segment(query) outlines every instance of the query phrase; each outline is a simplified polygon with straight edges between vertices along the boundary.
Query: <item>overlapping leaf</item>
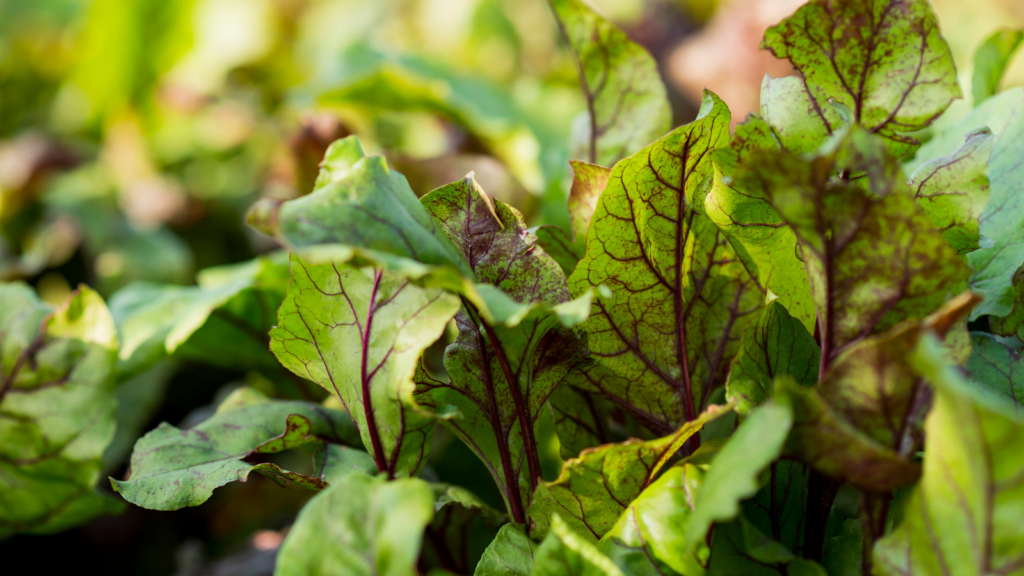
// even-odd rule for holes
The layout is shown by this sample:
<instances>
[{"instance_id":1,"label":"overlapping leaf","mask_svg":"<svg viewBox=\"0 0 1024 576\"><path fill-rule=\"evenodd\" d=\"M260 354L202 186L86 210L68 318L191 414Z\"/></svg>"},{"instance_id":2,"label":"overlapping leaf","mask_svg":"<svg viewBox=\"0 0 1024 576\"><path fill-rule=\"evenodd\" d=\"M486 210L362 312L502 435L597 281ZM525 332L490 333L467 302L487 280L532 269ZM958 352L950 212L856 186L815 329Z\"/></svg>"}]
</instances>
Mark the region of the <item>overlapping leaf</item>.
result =
<instances>
[{"instance_id":1,"label":"overlapping leaf","mask_svg":"<svg viewBox=\"0 0 1024 576\"><path fill-rule=\"evenodd\" d=\"M624 576L622 571L592 543L576 532L556 514L552 518L550 531L535 553L534 567L531 576Z\"/></svg>"},{"instance_id":2,"label":"overlapping leaf","mask_svg":"<svg viewBox=\"0 0 1024 576\"><path fill-rule=\"evenodd\" d=\"M574 124L570 155L574 158L605 166L610 166L664 134L670 127L671 111L656 63L646 50L633 42L621 31L581 0L551 0L557 20L576 57L588 110Z\"/></svg>"},{"instance_id":3,"label":"overlapping leaf","mask_svg":"<svg viewBox=\"0 0 1024 576\"><path fill-rule=\"evenodd\" d=\"M429 485L422 480L407 478L388 482L383 476L371 477L361 474L351 474L317 495L303 508L280 549L274 574L285 576L312 574L366 576L412 576L418 573L416 566L424 530L433 517L433 495Z\"/></svg>"},{"instance_id":4,"label":"overlapping leaf","mask_svg":"<svg viewBox=\"0 0 1024 576\"><path fill-rule=\"evenodd\" d=\"M703 213L703 201L712 180L711 151L728 140L729 113L723 102L708 91L698 118L616 165L601 196L588 233L586 255L568 281L574 295L602 284L611 289L612 297L596 302L593 314L582 327L587 334L593 364L572 375L571 384L604 394L657 434L666 434L695 417L715 386L721 383L728 363L737 350L742 330L764 298L724 234Z\"/></svg>"},{"instance_id":5,"label":"overlapping leaf","mask_svg":"<svg viewBox=\"0 0 1024 576\"><path fill-rule=\"evenodd\" d=\"M1024 30L1001 29L989 36L976 52L974 58L974 67L972 79L972 96L975 107L998 92L1004 73L1016 51L1024 40Z\"/></svg>"},{"instance_id":6,"label":"overlapping leaf","mask_svg":"<svg viewBox=\"0 0 1024 576\"><path fill-rule=\"evenodd\" d=\"M279 313L279 325L271 331L271 349L284 366L296 374L314 381L338 398L356 423L368 452L372 454L380 470L391 476L415 475L424 463L433 430L433 418L418 411L412 398L414 387L412 379L421 353L441 336L446 325L459 309L459 298L436 288L421 288L402 276L372 268L357 268L348 264L331 262L310 264L297 255L292 255L292 283Z\"/></svg>"},{"instance_id":7,"label":"overlapping leaf","mask_svg":"<svg viewBox=\"0 0 1024 576\"><path fill-rule=\"evenodd\" d=\"M996 401L1005 405L1008 410L1020 415L1024 415L1024 365L1019 352L1004 345L989 334L981 333L971 333L972 353L967 363L967 367L971 380L978 385L980 390L990 393Z\"/></svg>"},{"instance_id":8,"label":"overlapping leaf","mask_svg":"<svg viewBox=\"0 0 1024 576\"><path fill-rule=\"evenodd\" d=\"M93 491L101 471L103 454L114 433L115 414L114 375L118 341L112 318L100 296L88 288L78 288L61 307L51 311L24 283L0 284L0 463L0 538L19 532L48 533L66 529L95 516L117 510L119 504Z\"/></svg>"},{"instance_id":9,"label":"overlapping leaf","mask_svg":"<svg viewBox=\"0 0 1024 576\"><path fill-rule=\"evenodd\" d=\"M497 533L499 526L507 521L507 516L493 509L467 489L449 484L432 484L435 495L435 515L426 532L424 559L432 557L436 566L461 574L468 574L480 559L481 554ZM432 565L425 562L426 567Z\"/></svg>"},{"instance_id":10,"label":"overlapping leaf","mask_svg":"<svg viewBox=\"0 0 1024 576\"><path fill-rule=\"evenodd\" d=\"M579 456L566 462L558 479L538 486L529 510L531 521L531 535L545 537L555 514L584 538L595 542L603 537L619 518L626 508L658 475L661 470L703 425L728 411L717 406L712 406L698 418L688 422L672 435L649 441L633 439L617 444L610 444L585 450Z\"/></svg>"},{"instance_id":11,"label":"overlapping leaf","mask_svg":"<svg viewBox=\"0 0 1024 576\"><path fill-rule=\"evenodd\" d=\"M536 545L527 537L521 526L509 523L502 527L494 539L485 551L474 572L474 576L529 576L533 570Z\"/></svg>"},{"instance_id":12,"label":"overlapping leaf","mask_svg":"<svg viewBox=\"0 0 1024 576\"><path fill-rule=\"evenodd\" d=\"M825 111L830 99L849 109L855 122L885 138L897 156L905 156L917 146L917 141L905 133L925 128L940 115L961 92L949 48L940 34L937 21L928 0L811 0L791 16L765 33L762 45L779 58L787 58L800 73L811 100L814 114L829 135L840 127ZM806 108L800 101L773 97L771 102L795 107L798 113Z\"/></svg>"},{"instance_id":13,"label":"overlapping leaf","mask_svg":"<svg viewBox=\"0 0 1024 576\"><path fill-rule=\"evenodd\" d=\"M824 568L812 561L797 557L784 546L768 537L742 515L741 516L735 520L716 527L708 567L708 573L723 576L774 576L780 574L791 576L827 576Z\"/></svg>"},{"instance_id":14,"label":"overlapping leaf","mask_svg":"<svg viewBox=\"0 0 1024 576\"><path fill-rule=\"evenodd\" d=\"M597 393L567 384L561 384L552 395L549 401L559 442L560 454L564 460L576 457L585 449L605 444L620 442L640 435L644 431L617 404Z\"/></svg>"},{"instance_id":15,"label":"overlapping leaf","mask_svg":"<svg viewBox=\"0 0 1024 576\"><path fill-rule=\"evenodd\" d=\"M545 251L559 263L566 275L571 275L580 259L584 256L586 249L586 235L599 197L607 183L611 170L605 167L576 160L570 160L574 173L568 204L571 228L569 233L555 226L541 226L537 230L538 241Z\"/></svg>"},{"instance_id":16,"label":"overlapping leaf","mask_svg":"<svg viewBox=\"0 0 1024 576\"><path fill-rule=\"evenodd\" d=\"M311 489L323 489L328 483L321 477L312 477L284 470L271 463L255 464L245 460L259 454L277 453L306 443L324 440L353 443L358 441L358 434L349 418L343 414L312 403L276 401L256 397L235 408L230 403L211 418L190 429L181 430L165 422L139 440L132 455L130 477L124 481L111 480L115 490L131 503L148 509L171 510L203 504L215 489L232 481L245 481L252 471L264 474L287 486L289 482ZM320 473L334 477L343 475L335 466L328 467L321 458Z\"/></svg>"}]
</instances>

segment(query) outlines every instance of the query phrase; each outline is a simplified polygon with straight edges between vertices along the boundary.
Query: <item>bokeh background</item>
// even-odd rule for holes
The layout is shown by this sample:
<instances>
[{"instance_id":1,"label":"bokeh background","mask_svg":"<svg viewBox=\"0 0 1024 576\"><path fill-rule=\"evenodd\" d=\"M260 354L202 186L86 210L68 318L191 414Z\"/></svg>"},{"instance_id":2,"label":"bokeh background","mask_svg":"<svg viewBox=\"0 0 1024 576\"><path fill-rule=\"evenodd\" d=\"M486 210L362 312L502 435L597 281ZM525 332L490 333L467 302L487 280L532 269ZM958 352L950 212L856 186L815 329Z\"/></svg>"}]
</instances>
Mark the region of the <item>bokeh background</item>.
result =
<instances>
[{"instance_id":1,"label":"bokeh background","mask_svg":"<svg viewBox=\"0 0 1024 576\"><path fill-rule=\"evenodd\" d=\"M78 283L90 284L106 296L134 280L191 284L202 268L250 259L277 246L243 224L244 211L259 197L291 198L309 192L326 146L337 137L358 134L368 153L384 153L420 195L473 169L485 190L519 208L532 224L566 224L567 143L571 122L584 108L573 60L560 37L545 0L0 0L0 281L20 279L36 286L44 300L59 304ZM0 543L0 555L8 567L34 565L47 571L93 569L111 574L269 575L282 533L311 494L280 489L266 478L222 487L204 506L167 514L133 508L56 536L18 536ZM764 30L793 11L802 0L591 0L593 5L654 55L668 87L676 125L692 120L703 87L714 90L730 105L735 123L756 109L763 74L789 75L791 68L757 48ZM123 477L134 438L164 420L183 427L202 420L221 397L242 381L257 386L260 376L184 362L164 370L132 390L131 412L118 415L123 428L105 458L108 474ZM971 56L984 37L999 27L1024 25L1024 3L1019 0L933 0L965 86L969 86ZM500 501L471 452L439 433L432 462L433 474L462 483L493 502ZM1018 58L1006 75L1007 85L1024 85L1024 58ZM969 107L961 101L940 121L952 122ZM558 470L556 451L551 450L547 472Z\"/></svg>"}]
</instances>

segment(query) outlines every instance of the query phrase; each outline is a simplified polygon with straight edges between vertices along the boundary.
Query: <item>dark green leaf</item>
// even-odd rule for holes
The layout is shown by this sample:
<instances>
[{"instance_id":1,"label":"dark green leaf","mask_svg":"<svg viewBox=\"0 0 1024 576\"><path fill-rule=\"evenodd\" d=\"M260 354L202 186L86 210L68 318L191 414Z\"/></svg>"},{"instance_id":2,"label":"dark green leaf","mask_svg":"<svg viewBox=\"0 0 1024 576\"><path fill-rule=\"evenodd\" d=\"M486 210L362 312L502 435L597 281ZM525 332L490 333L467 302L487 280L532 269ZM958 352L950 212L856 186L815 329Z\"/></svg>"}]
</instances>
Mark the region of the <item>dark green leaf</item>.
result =
<instances>
[{"instance_id":1,"label":"dark green leaf","mask_svg":"<svg viewBox=\"0 0 1024 576\"><path fill-rule=\"evenodd\" d=\"M754 526L780 544L795 553L800 553L803 548L804 538L804 525L809 474L806 465L792 460L783 459L772 463L766 471L762 472L761 488L753 498L746 500L742 503L743 516Z\"/></svg>"},{"instance_id":2,"label":"dark green leaf","mask_svg":"<svg viewBox=\"0 0 1024 576\"><path fill-rule=\"evenodd\" d=\"M521 526L513 524L506 524L499 531L495 538L485 551L474 572L475 576L530 576L533 570L536 545L525 535Z\"/></svg>"},{"instance_id":3,"label":"dark green leaf","mask_svg":"<svg viewBox=\"0 0 1024 576\"><path fill-rule=\"evenodd\" d=\"M845 520L839 534L826 540L823 553L822 562L823 567L828 571L829 576L862 576L862 559L863 553L862 532L860 520Z\"/></svg>"},{"instance_id":4,"label":"dark green leaf","mask_svg":"<svg viewBox=\"0 0 1024 576\"><path fill-rule=\"evenodd\" d=\"M715 530L707 573L712 576L756 576L784 574L788 576L827 576L825 570L817 563L797 557L790 551L764 534L745 518L741 516L734 521L718 525Z\"/></svg>"},{"instance_id":5,"label":"dark green leaf","mask_svg":"<svg viewBox=\"0 0 1024 576\"><path fill-rule=\"evenodd\" d=\"M556 388L549 401L560 446L560 456L565 460L578 456L584 449L606 444L621 442L641 435L644 431L617 404L597 393L566 384Z\"/></svg>"},{"instance_id":6,"label":"dark green leaf","mask_svg":"<svg viewBox=\"0 0 1024 576\"><path fill-rule=\"evenodd\" d=\"M1024 400L1024 365L1019 352L1004 345L989 334L976 332L971 334L972 353L967 363L970 379L979 386L979 389L989 393L997 401L1006 405L1008 409L1018 414L1022 412Z\"/></svg>"},{"instance_id":7,"label":"dark green leaf","mask_svg":"<svg viewBox=\"0 0 1024 576\"><path fill-rule=\"evenodd\" d=\"M972 94L974 105L978 105L998 92L1004 73L1016 51L1024 40L1024 30L1002 29L989 36L976 52L974 58L974 67L972 81Z\"/></svg>"}]
</instances>

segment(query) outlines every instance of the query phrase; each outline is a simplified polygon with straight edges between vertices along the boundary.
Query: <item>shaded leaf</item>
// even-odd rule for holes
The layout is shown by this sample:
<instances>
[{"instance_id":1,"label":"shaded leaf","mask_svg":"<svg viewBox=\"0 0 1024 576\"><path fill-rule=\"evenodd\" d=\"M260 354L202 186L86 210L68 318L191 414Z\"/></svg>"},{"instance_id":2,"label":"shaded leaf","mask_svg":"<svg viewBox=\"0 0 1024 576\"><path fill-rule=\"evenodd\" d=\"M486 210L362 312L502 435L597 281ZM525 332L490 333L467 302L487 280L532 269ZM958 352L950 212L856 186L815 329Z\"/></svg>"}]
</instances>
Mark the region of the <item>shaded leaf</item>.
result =
<instances>
[{"instance_id":1,"label":"shaded leaf","mask_svg":"<svg viewBox=\"0 0 1024 576\"><path fill-rule=\"evenodd\" d=\"M990 35L975 53L972 81L972 96L975 107L998 92L1004 73L1016 51L1024 40L1024 30L1002 29Z\"/></svg>"},{"instance_id":2,"label":"shaded leaf","mask_svg":"<svg viewBox=\"0 0 1024 576\"><path fill-rule=\"evenodd\" d=\"M774 389L774 381L777 376L785 375L793 378L796 383L807 387L817 383L820 354L817 344L798 319L792 317L781 303L773 301L762 312L757 321L748 325L745 331L742 345L731 369L726 386L727 399L737 401L737 412L745 414L772 396Z\"/></svg>"},{"instance_id":3,"label":"shaded leaf","mask_svg":"<svg viewBox=\"0 0 1024 576\"><path fill-rule=\"evenodd\" d=\"M533 570L536 545L527 537L520 525L507 524L500 529L492 542L485 551L474 572L475 576L529 576Z\"/></svg>"},{"instance_id":4,"label":"shaded leaf","mask_svg":"<svg viewBox=\"0 0 1024 576\"><path fill-rule=\"evenodd\" d=\"M558 514L565 523L583 538L595 542L604 536L628 506L657 476L662 469L703 425L729 411L712 405L696 419L686 423L672 435L649 441L631 439L619 444L609 444L585 450L578 457L566 461L558 479L539 486L528 511L531 518L531 535L542 538L547 534L553 515Z\"/></svg>"},{"instance_id":5,"label":"shaded leaf","mask_svg":"<svg viewBox=\"0 0 1024 576\"><path fill-rule=\"evenodd\" d=\"M424 560L433 557L434 565L427 560L425 566L437 565L460 574L467 574L479 561L482 553L496 535L499 526L507 522L507 516L493 509L467 489L449 484L432 484L435 497L435 516L427 529L424 555Z\"/></svg>"},{"instance_id":6,"label":"shaded leaf","mask_svg":"<svg viewBox=\"0 0 1024 576\"><path fill-rule=\"evenodd\" d=\"M559 442L561 456L564 461L577 456L585 449L605 444L620 442L640 436L643 432L634 419L624 412L617 404L597 393L566 384L556 388L549 401Z\"/></svg>"},{"instance_id":7,"label":"shaded leaf","mask_svg":"<svg viewBox=\"0 0 1024 576\"><path fill-rule=\"evenodd\" d=\"M645 49L634 43L621 31L580 0L551 0L558 23L576 58L582 87L587 103L587 111L574 123L570 157L609 167L664 134L671 126L671 111L664 86L655 61Z\"/></svg>"},{"instance_id":8,"label":"shaded leaf","mask_svg":"<svg viewBox=\"0 0 1024 576\"><path fill-rule=\"evenodd\" d=\"M112 318L99 294L80 286L56 311L40 301L30 288L20 283L0 284L0 475L0 538L19 532L50 533L64 530L101 514L119 511L119 503L93 491L101 471L103 454L114 434L115 419L114 371L118 341Z\"/></svg>"},{"instance_id":9,"label":"shaded leaf","mask_svg":"<svg viewBox=\"0 0 1024 576\"><path fill-rule=\"evenodd\" d=\"M623 572L592 543L572 530L556 513L551 520L551 530L536 551L534 567L531 576L622 576Z\"/></svg>"},{"instance_id":10,"label":"shaded leaf","mask_svg":"<svg viewBox=\"0 0 1024 576\"><path fill-rule=\"evenodd\" d=\"M335 483L348 474L359 473L372 476L379 472L372 456L365 451L334 443L324 443L323 448L313 457L316 468L315 477L319 478L330 484Z\"/></svg>"},{"instance_id":11,"label":"shaded leaf","mask_svg":"<svg viewBox=\"0 0 1024 576\"><path fill-rule=\"evenodd\" d=\"M145 508L160 510L174 510L188 506L196 506L206 501L215 489L232 481L246 481L250 472L255 471L271 477L283 485L292 482L309 489L322 489L327 485L324 480L287 471L268 463L254 464L245 460L257 454L280 452L310 442L325 440L336 442L356 442L358 434L349 418L342 413L312 403L268 401L219 413L191 429L181 430L164 422L139 440L132 455L129 479L121 481L110 479L114 489L130 502Z\"/></svg>"},{"instance_id":12,"label":"shaded leaf","mask_svg":"<svg viewBox=\"0 0 1024 576\"><path fill-rule=\"evenodd\" d=\"M939 32L936 18L927 0L812 0L787 19L766 31L761 45L779 58L787 58L800 73L814 102L815 112L832 134L839 126L823 112L831 99L850 110L854 121L869 131L881 135L897 156L908 155L919 143L905 133L927 128L961 93L949 48Z\"/></svg>"},{"instance_id":13,"label":"shaded leaf","mask_svg":"<svg viewBox=\"0 0 1024 576\"><path fill-rule=\"evenodd\" d=\"M722 382L730 359L737 350L742 329L763 298L726 236L703 214L704 197L711 183L712 169L709 153L728 139L729 112L723 102L707 91L698 118L616 165L601 196L588 233L586 255L568 281L574 295L603 284L612 290L612 297L598 301L590 318L583 325L593 362L572 375L569 384L606 395L655 434L665 435L696 416L715 386Z\"/></svg>"},{"instance_id":14,"label":"shaded leaf","mask_svg":"<svg viewBox=\"0 0 1024 576\"><path fill-rule=\"evenodd\" d=\"M827 576L825 570L815 562L797 557L789 550L763 533L744 517L740 516L737 520L716 526L707 573L711 575L732 576L755 576L784 574L790 576Z\"/></svg>"},{"instance_id":15,"label":"shaded leaf","mask_svg":"<svg viewBox=\"0 0 1024 576\"><path fill-rule=\"evenodd\" d=\"M1003 404L1015 414L1024 415L1024 364L1021 360L1020 353L1006 346L988 334L975 332L971 334L972 353L966 365L972 382L976 383L980 390L987 392L997 401Z\"/></svg>"},{"instance_id":16,"label":"shaded leaf","mask_svg":"<svg viewBox=\"0 0 1024 576\"><path fill-rule=\"evenodd\" d=\"M1024 336L1024 269L1018 269L1013 278L1013 294L1012 307L1009 313L1003 317L989 316L988 320L990 331L994 334L1007 337L1016 337L1024 341L1021 337Z\"/></svg>"},{"instance_id":17,"label":"shaded leaf","mask_svg":"<svg viewBox=\"0 0 1024 576\"><path fill-rule=\"evenodd\" d=\"M862 576L862 560L863 554L862 533L860 520L845 520L840 533L826 540L823 553L822 564L830 576Z\"/></svg>"},{"instance_id":18,"label":"shaded leaf","mask_svg":"<svg viewBox=\"0 0 1024 576\"><path fill-rule=\"evenodd\" d=\"M433 516L433 499L430 486L421 480L408 478L388 482L383 476L372 477L352 473L313 498L301 511L283 544L278 555L275 573L281 576L316 574L327 576L412 576L417 574L416 565L424 530Z\"/></svg>"},{"instance_id":19,"label":"shaded leaf","mask_svg":"<svg viewBox=\"0 0 1024 576\"><path fill-rule=\"evenodd\" d=\"M271 331L271 350L286 368L300 376L314 381L339 399L356 424L368 453L373 456L379 469L390 477L416 474L424 463L433 430L433 418L418 410L412 398L415 387L412 380L420 354L442 335L446 325L460 307L458 298L437 288L420 288L404 277L381 270L331 262L315 264L306 263L300 255L292 255L292 283L279 312L279 325Z\"/></svg>"},{"instance_id":20,"label":"shaded leaf","mask_svg":"<svg viewBox=\"0 0 1024 576\"><path fill-rule=\"evenodd\" d=\"M807 466L793 460L781 459L769 465L768 469L762 472L761 482L762 486L756 495L742 503L742 515L755 527L789 550L798 554L802 551L804 542L804 525L809 478Z\"/></svg>"}]
</instances>

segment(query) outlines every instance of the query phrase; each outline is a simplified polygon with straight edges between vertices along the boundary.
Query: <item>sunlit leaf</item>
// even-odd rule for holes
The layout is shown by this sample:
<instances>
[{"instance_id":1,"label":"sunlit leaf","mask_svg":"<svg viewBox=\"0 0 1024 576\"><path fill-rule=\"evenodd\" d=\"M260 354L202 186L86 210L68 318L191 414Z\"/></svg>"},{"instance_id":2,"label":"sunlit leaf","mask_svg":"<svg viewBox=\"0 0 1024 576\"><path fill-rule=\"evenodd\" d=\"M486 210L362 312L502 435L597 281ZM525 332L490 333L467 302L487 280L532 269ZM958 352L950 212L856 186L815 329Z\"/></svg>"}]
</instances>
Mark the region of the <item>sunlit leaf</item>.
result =
<instances>
[{"instance_id":1,"label":"sunlit leaf","mask_svg":"<svg viewBox=\"0 0 1024 576\"><path fill-rule=\"evenodd\" d=\"M592 543L573 530L557 514L552 517L550 532L535 552L535 564L530 576L623 576L623 572Z\"/></svg>"}]
</instances>

